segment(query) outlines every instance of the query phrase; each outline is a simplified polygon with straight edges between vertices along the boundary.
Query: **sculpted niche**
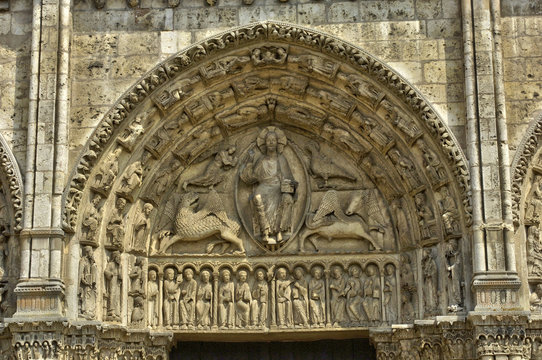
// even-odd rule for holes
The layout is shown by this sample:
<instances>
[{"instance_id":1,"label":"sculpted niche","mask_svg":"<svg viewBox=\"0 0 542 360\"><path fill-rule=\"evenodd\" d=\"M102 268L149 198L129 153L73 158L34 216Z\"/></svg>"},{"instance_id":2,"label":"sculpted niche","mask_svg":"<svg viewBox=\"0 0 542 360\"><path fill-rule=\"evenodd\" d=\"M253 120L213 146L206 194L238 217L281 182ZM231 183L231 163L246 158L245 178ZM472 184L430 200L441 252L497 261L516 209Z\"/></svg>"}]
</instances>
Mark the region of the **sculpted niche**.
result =
<instances>
[{"instance_id":1,"label":"sculpted niche","mask_svg":"<svg viewBox=\"0 0 542 360\"><path fill-rule=\"evenodd\" d=\"M72 187L66 198L66 224L82 246L83 260L79 271L80 317L130 326L175 331L292 330L314 328L363 328L385 326L464 310L464 285L470 274L463 257L463 230L469 222L469 211L464 211L466 182L457 183L454 176L464 170L461 155L435 115L414 96L407 102L399 81L392 86L361 59L367 55L358 51L359 60L348 60L330 49L324 50L284 35L293 29L270 23L243 30L251 41L232 47L222 40L202 47L221 56L197 59L193 53L183 53L131 90L138 101L131 105L122 100L123 112L108 118L112 127L98 130L86 149L83 172L72 177ZM75 217L79 204L85 204L81 217Z\"/></svg>"}]
</instances>

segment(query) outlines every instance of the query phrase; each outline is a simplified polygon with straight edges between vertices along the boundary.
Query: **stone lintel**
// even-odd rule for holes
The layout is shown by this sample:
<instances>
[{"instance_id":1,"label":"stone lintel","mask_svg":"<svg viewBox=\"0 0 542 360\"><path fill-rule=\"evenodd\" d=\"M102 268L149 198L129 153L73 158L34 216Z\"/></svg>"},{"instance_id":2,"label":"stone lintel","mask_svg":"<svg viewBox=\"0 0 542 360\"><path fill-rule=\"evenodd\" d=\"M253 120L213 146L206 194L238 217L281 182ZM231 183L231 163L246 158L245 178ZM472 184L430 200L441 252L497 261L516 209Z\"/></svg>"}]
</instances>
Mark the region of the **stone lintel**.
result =
<instances>
[{"instance_id":1,"label":"stone lintel","mask_svg":"<svg viewBox=\"0 0 542 360\"><path fill-rule=\"evenodd\" d=\"M65 233L62 229L54 228L33 228L31 229L23 229L20 234L21 238L34 238L32 239L41 238L64 238Z\"/></svg>"}]
</instances>

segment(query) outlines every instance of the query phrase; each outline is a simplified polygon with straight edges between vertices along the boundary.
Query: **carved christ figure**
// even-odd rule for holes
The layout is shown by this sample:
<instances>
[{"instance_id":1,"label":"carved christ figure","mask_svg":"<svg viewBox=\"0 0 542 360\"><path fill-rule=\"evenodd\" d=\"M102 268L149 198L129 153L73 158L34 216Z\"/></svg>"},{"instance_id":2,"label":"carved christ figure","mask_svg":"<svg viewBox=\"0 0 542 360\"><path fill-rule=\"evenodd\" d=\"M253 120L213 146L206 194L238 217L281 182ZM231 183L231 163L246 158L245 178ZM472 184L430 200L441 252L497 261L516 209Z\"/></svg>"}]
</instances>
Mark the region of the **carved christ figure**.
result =
<instances>
[{"instance_id":1,"label":"carved christ figure","mask_svg":"<svg viewBox=\"0 0 542 360\"><path fill-rule=\"evenodd\" d=\"M267 244L275 244L287 239L291 236L292 228L292 207L297 183L293 177L286 157L282 154L287 142L285 134L279 129L273 126L269 126L260 133L257 139L257 145L262 154L257 157L253 149L249 149L249 159L241 173L241 180L247 184L253 185L253 192L250 200L252 205L254 234Z\"/></svg>"}]
</instances>

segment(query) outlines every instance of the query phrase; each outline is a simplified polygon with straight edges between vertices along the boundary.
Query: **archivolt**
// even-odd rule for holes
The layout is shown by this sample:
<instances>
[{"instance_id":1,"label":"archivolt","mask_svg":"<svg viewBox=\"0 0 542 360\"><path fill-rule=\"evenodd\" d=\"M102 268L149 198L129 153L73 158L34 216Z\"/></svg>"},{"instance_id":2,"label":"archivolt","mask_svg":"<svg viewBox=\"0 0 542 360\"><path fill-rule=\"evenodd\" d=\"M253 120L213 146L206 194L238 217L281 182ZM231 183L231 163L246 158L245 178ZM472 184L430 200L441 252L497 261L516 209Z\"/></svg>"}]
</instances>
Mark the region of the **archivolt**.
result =
<instances>
[{"instance_id":1,"label":"archivolt","mask_svg":"<svg viewBox=\"0 0 542 360\"><path fill-rule=\"evenodd\" d=\"M471 217L469 175L465 158L454 137L426 100L400 76L369 54L354 46L331 36L295 25L273 22L265 22L236 28L203 41L188 48L153 69L126 93L105 116L91 137L71 175L71 181L64 194L65 229L74 232L81 201L94 167L101 160L104 150L111 149L129 125L142 126L138 131L149 140L152 135L160 141L160 131L165 139L171 136L165 127L168 121L185 121L196 127L214 120L221 136L227 136L235 131L222 116L235 115L247 101L258 125L259 108L279 116L281 103L294 108L300 99L295 89L308 89L301 79L322 83L313 95L313 107L300 108L300 118L321 119L338 128L360 137L360 150L352 152L369 176L378 177L371 167L385 161L392 168L398 166L388 153L393 147L411 154L423 152L416 141L421 138L437 151L446 168L447 177L462 199L462 224L469 226ZM258 75L282 64L290 66L287 71L302 82L288 84L293 91L261 92L255 82L247 81L247 71ZM381 132L387 130L400 140L385 144ZM363 123L368 116L377 115L387 123ZM161 121L147 120L156 117L153 113L142 114L152 107L157 107ZM224 107L219 104L223 100L234 104L231 113L224 114ZM322 138L322 128L301 122L296 126L303 132L310 127L319 129ZM430 180L425 180L429 190L434 191L443 185ZM371 157L375 162L364 163L365 153L373 150L377 149ZM154 153L149 149L152 156L165 165L163 153ZM425 178L430 179L427 168L432 164L419 164L411 170L419 171L418 166L426 167ZM217 85L238 80L242 83L238 87ZM401 182L400 170L396 170L395 175L390 175L393 181ZM172 139L168 146L185 146L177 139ZM422 190L410 189L403 191L413 196ZM191 91L198 86L202 89L195 94ZM144 146L138 143L133 147Z\"/></svg>"},{"instance_id":2,"label":"archivolt","mask_svg":"<svg viewBox=\"0 0 542 360\"><path fill-rule=\"evenodd\" d=\"M20 231L22 227L22 219L23 211L22 200L23 184L21 175L16 161L10 148L2 135L0 133L0 167L1 165L0 178L4 193L8 202L9 214L12 218L13 223L11 225L14 231Z\"/></svg>"}]
</instances>

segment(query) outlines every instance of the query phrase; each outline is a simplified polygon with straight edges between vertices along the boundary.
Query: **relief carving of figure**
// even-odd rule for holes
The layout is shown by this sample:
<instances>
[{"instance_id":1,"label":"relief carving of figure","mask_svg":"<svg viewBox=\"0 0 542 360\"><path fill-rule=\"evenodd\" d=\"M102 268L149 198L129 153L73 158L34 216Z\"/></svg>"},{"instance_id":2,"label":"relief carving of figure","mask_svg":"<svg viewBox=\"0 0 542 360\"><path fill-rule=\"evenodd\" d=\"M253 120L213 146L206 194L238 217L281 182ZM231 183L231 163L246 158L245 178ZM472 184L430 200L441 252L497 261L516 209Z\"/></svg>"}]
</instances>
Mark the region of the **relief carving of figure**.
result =
<instances>
[{"instance_id":1,"label":"relief carving of figure","mask_svg":"<svg viewBox=\"0 0 542 360\"><path fill-rule=\"evenodd\" d=\"M224 176L226 171L236 166L239 159L234 155L236 151L236 146L229 146L227 149L219 151L211 162L207 166L203 174L187 180L183 184L183 188L186 192L188 185L194 185L200 187L208 187L211 189L224 180Z\"/></svg>"},{"instance_id":2,"label":"relief carving of figure","mask_svg":"<svg viewBox=\"0 0 542 360\"><path fill-rule=\"evenodd\" d=\"M194 328L195 314L196 298L197 286L197 282L194 278L194 271L190 268L185 268L183 274L183 278L179 286L180 290L179 309L181 328L184 329L188 328L192 329Z\"/></svg>"},{"instance_id":3,"label":"relief carving of figure","mask_svg":"<svg viewBox=\"0 0 542 360\"><path fill-rule=\"evenodd\" d=\"M262 269L258 269L256 272L256 280L253 286L252 291L251 316L251 323L252 327L257 327L264 328L266 327L268 308L268 302L269 286L265 278L265 271Z\"/></svg>"},{"instance_id":4,"label":"relief carving of figure","mask_svg":"<svg viewBox=\"0 0 542 360\"><path fill-rule=\"evenodd\" d=\"M454 238L449 240L448 245L447 243L445 254L447 270L447 274L448 310L450 312L455 312L460 311L464 308L461 307L462 302L461 291L461 255L457 239Z\"/></svg>"},{"instance_id":5,"label":"relief carving of figure","mask_svg":"<svg viewBox=\"0 0 542 360\"><path fill-rule=\"evenodd\" d=\"M134 120L128 127L125 131L123 135L118 138L119 143L131 151L137 139L140 135L144 134L145 130L141 123L144 117L148 116L148 112L143 114L139 114Z\"/></svg>"},{"instance_id":6,"label":"relief carving of figure","mask_svg":"<svg viewBox=\"0 0 542 360\"><path fill-rule=\"evenodd\" d=\"M338 164L331 158L325 154L322 153L318 144L312 144L305 147L310 156L310 164L309 169L312 176L323 180L323 184L318 185L321 188L328 188L330 187L328 183L329 179L341 179L350 182L357 182L357 177L353 172Z\"/></svg>"},{"instance_id":7,"label":"relief carving of figure","mask_svg":"<svg viewBox=\"0 0 542 360\"><path fill-rule=\"evenodd\" d=\"M446 174L437 155L434 151L430 149L423 139L417 139L416 144L422 153L423 159L423 165L428 173L431 180L434 183L441 181L446 178Z\"/></svg>"},{"instance_id":8,"label":"relief carving of figure","mask_svg":"<svg viewBox=\"0 0 542 360\"><path fill-rule=\"evenodd\" d=\"M249 150L249 159L241 173L241 180L249 185L253 185L253 190L251 198L253 217L254 234L263 242L270 245L280 243L288 239L292 232L292 206L294 202L297 183L293 177L287 159L282 153L287 143L287 139L283 131L273 126L270 126L261 131L257 139L257 146L261 152L258 157L253 150Z\"/></svg>"},{"instance_id":9,"label":"relief carving of figure","mask_svg":"<svg viewBox=\"0 0 542 360\"><path fill-rule=\"evenodd\" d=\"M172 179L178 169L182 166L180 161L174 158L164 169L160 170L154 180L153 185L150 190L150 194L146 196L156 204L158 203L160 198L165 192L172 183Z\"/></svg>"},{"instance_id":10,"label":"relief carving of figure","mask_svg":"<svg viewBox=\"0 0 542 360\"><path fill-rule=\"evenodd\" d=\"M413 162L408 159L401 154L398 149L395 148L390 150L388 154L392 162L401 176L406 182L409 188L413 189L417 188L421 184L419 176Z\"/></svg>"},{"instance_id":11,"label":"relief carving of figure","mask_svg":"<svg viewBox=\"0 0 542 360\"><path fill-rule=\"evenodd\" d=\"M148 325L153 328L157 327L159 323L158 303L159 295L159 287L157 281L157 274L155 270L150 270L148 274L147 295Z\"/></svg>"},{"instance_id":12,"label":"relief carving of figure","mask_svg":"<svg viewBox=\"0 0 542 360\"><path fill-rule=\"evenodd\" d=\"M331 320L334 327L340 327L345 325L348 321L346 311L346 301L347 279L347 275L343 273L343 270L340 266L336 265L332 267L331 278L329 288L330 288L331 308Z\"/></svg>"},{"instance_id":13,"label":"relief carving of figure","mask_svg":"<svg viewBox=\"0 0 542 360\"><path fill-rule=\"evenodd\" d=\"M534 291L531 293L529 301L530 301L530 310L534 312L542 312L542 284L537 284Z\"/></svg>"},{"instance_id":14,"label":"relief carving of figure","mask_svg":"<svg viewBox=\"0 0 542 360\"><path fill-rule=\"evenodd\" d=\"M137 216L134 221L133 235L132 242L132 248L144 252L146 249L147 239L148 233L150 226L150 214L154 208L152 204L146 202L143 207L143 211L139 212Z\"/></svg>"},{"instance_id":15,"label":"relief carving of figure","mask_svg":"<svg viewBox=\"0 0 542 360\"><path fill-rule=\"evenodd\" d=\"M126 204L126 200L120 197L116 199L115 206L115 210L117 211L113 213L106 228L106 233L108 242L107 244L115 247L121 249L123 248L123 242L125 231L124 214L123 214Z\"/></svg>"},{"instance_id":16,"label":"relief carving of figure","mask_svg":"<svg viewBox=\"0 0 542 360\"><path fill-rule=\"evenodd\" d=\"M401 306L402 320L405 322L409 322L414 320L415 314L414 306L412 300L414 295L417 291L415 280L410 258L406 253L401 256L401 270L400 274L401 278Z\"/></svg>"},{"instance_id":17,"label":"relief carving of figure","mask_svg":"<svg viewBox=\"0 0 542 360\"><path fill-rule=\"evenodd\" d=\"M357 155L361 155L367 153L369 149L362 145L360 143L352 134L351 131L345 129L341 127L335 126L328 122L326 122L322 130L325 135L326 133L328 137L332 142L344 145L348 149ZM355 175L350 175L349 173L351 181L355 181L357 180Z\"/></svg>"},{"instance_id":18,"label":"relief carving of figure","mask_svg":"<svg viewBox=\"0 0 542 360\"><path fill-rule=\"evenodd\" d=\"M446 234L457 234L460 230L458 221L459 215L454 200L450 194L448 187L441 187L440 194L441 198L439 202L439 208L440 206L442 220L445 228Z\"/></svg>"},{"instance_id":19,"label":"relief carving of figure","mask_svg":"<svg viewBox=\"0 0 542 360\"><path fill-rule=\"evenodd\" d=\"M254 65L269 65L282 64L286 61L287 53L287 49L280 47L263 47L257 48L252 50L251 57Z\"/></svg>"},{"instance_id":20,"label":"relief carving of figure","mask_svg":"<svg viewBox=\"0 0 542 360\"><path fill-rule=\"evenodd\" d=\"M179 288L181 280L181 276L175 279L175 270L171 268L166 269L165 274L163 285L164 292L163 309L163 320L164 326L169 329L179 324L179 308L178 306Z\"/></svg>"},{"instance_id":21,"label":"relief carving of figure","mask_svg":"<svg viewBox=\"0 0 542 360\"><path fill-rule=\"evenodd\" d=\"M347 283L346 298L346 310L351 322L358 325L367 320L361 313L363 290L361 278L361 268L357 265L351 265L349 268L349 272L350 276Z\"/></svg>"},{"instance_id":22,"label":"relief carving of figure","mask_svg":"<svg viewBox=\"0 0 542 360\"><path fill-rule=\"evenodd\" d=\"M396 230L399 237L399 243L402 248L407 248L413 245L413 243L410 232L410 227L405 211L404 204L404 200L400 199L394 199L391 203L391 211L394 216L396 222L395 225Z\"/></svg>"},{"instance_id":23,"label":"relief carving of figure","mask_svg":"<svg viewBox=\"0 0 542 360\"><path fill-rule=\"evenodd\" d=\"M234 326L234 303L235 297L234 284L231 280L231 273L228 269L223 269L221 275L221 282L219 286L218 299L218 307L219 325L220 329L232 329Z\"/></svg>"},{"instance_id":24,"label":"relief carving of figure","mask_svg":"<svg viewBox=\"0 0 542 360\"><path fill-rule=\"evenodd\" d=\"M129 295L133 297L143 295L143 280L142 276L143 270L142 265L143 267L143 258L139 257L136 257L134 264L129 274L130 282L131 280Z\"/></svg>"},{"instance_id":25,"label":"relief carving of figure","mask_svg":"<svg viewBox=\"0 0 542 360\"><path fill-rule=\"evenodd\" d=\"M252 298L249 284L247 282L248 274L246 270L242 270L238 272L238 282L235 294L236 308L236 326L239 328L244 328L248 327L250 318L250 307L252 300Z\"/></svg>"},{"instance_id":26,"label":"relief carving of figure","mask_svg":"<svg viewBox=\"0 0 542 360\"><path fill-rule=\"evenodd\" d=\"M279 268L277 271L277 278L276 282L277 294L277 314L278 324L280 328L284 328L291 327L293 320L292 308L291 295L291 286L292 281L288 277L287 270L284 268Z\"/></svg>"},{"instance_id":27,"label":"relief carving of figure","mask_svg":"<svg viewBox=\"0 0 542 360\"><path fill-rule=\"evenodd\" d=\"M94 259L93 250L92 246L85 246L83 252L79 265L79 291L80 311L80 315L85 318L91 320L95 318L96 302L97 290L96 286L97 274L97 266Z\"/></svg>"},{"instance_id":28,"label":"relief carving of figure","mask_svg":"<svg viewBox=\"0 0 542 360\"><path fill-rule=\"evenodd\" d=\"M197 289L196 302L197 328L200 329L208 329L211 324L211 306L213 298L213 291L212 286L210 282L210 273L207 269L200 272L200 279L201 281Z\"/></svg>"},{"instance_id":29,"label":"relief carving of figure","mask_svg":"<svg viewBox=\"0 0 542 360\"><path fill-rule=\"evenodd\" d=\"M121 255L119 251L114 251L111 256L111 258L108 262L104 271L105 285L106 311L106 319L110 321L120 321L121 309L121 292L122 278L121 259Z\"/></svg>"},{"instance_id":30,"label":"relief carving of figure","mask_svg":"<svg viewBox=\"0 0 542 360\"><path fill-rule=\"evenodd\" d=\"M133 307L131 315L131 323L135 325L139 325L143 324L145 317L144 306L145 302L142 296L138 296L134 298Z\"/></svg>"},{"instance_id":31,"label":"relief carving of figure","mask_svg":"<svg viewBox=\"0 0 542 360\"><path fill-rule=\"evenodd\" d=\"M427 313L431 314L438 310L438 270L430 248L424 250L424 254L422 260L422 266L424 281L423 290L424 306Z\"/></svg>"},{"instance_id":32,"label":"relief carving of figure","mask_svg":"<svg viewBox=\"0 0 542 360\"><path fill-rule=\"evenodd\" d=\"M131 201L133 201L133 193L136 189L140 187L142 183L143 169L142 165L140 161L136 161L129 165L126 170L121 180L120 188L117 192L118 194L127 198Z\"/></svg>"},{"instance_id":33,"label":"relief carving of figure","mask_svg":"<svg viewBox=\"0 0 542 360\"><path fill-rule=\"evenodd\" d=\"M542 177L538 176L537 177L533 185L533 189L529 198L526 210L525 220L530 221L536 223L540 223L540 218L542 214Z\"/></svg>"},{"instance_id":34,"label":"relief carving of figure","mask_svg":"<svg viewBox=\"0 0 542 360\"><path fill-rule=\"evenodd\" d=\"M538 225L533 225L528 227L527 232L527 246L528 254L527 259L528 269L529 275L538 276L542 276L542 244L540 240L540 234Z\"/></svg>"},{"instance_id":35,"label":"relief carving of figure","mask_svg":"<svg viewBox=\"0 0 542 360\"><path fill-rule=\"evenodd\" d=\"M81 234L81 238L80 242L84 243L89 242L93 243L97 243L97 232L98 232L101 219L101 213L99 207L99 205L102 199L101 195L95 195L92 199L91 204L87 208L83 216Z\"/></svg>"},{"instance_id":36,"label":"relief carving of figure","mask_svg":"<svg viewBox=\"0 0 542 360\"><path fill-rule=\"evenodd\" d=\"M310 308L310 315L311 323L313 327L325 327L325 282L323 278L323 270L320 266L316 266L311 270L312 277L309 283L310 298L309 302Z\"/></svg>"},{"instance_id":37,"label":"relief carving of figure","mask_svg":"<svg viewBox=\"0 0 542 360\"><path fill-rule=\"evenodd\" d=\"M364 298L362 304L364 310L371 325L377 325L381 319L381 313L380 309L381 305L380 285L380 278L378 272L378 268L373 264L368 264L365 270L366 278L364 284Z\"/></svg>"},{"instance_id":38,"label":"relief carving of figure","mask_svg":"<svg viewBox=\"0 0 542 360\"><path fill-rule=\"evenodd\" d=\"M184 163L188 163L192 161L201 151L209 147L211 141L220 136L221 132L219 126L214 126L211 128L206 130L202 129L193 133L190 138L175 150L174 149L174 154L181 159Z\"/></svg>"},{"instance_id":39,"label":"relief carving of figure","mask_svg":"<svg viewBox=\"0 0 542 360\"><path fill-rule=\"evenodd\" d=\"M415 203L418 216L419 220L419 225L421 230L422 238L424 239L433 237L435 235L434 232L435 220L432 208L428 204L424 193L421 192L415 195Z\"/></svg>"},{"instance_id":40,"label":"relief carving of figure","mask_svg":"<svg viewBox=\"0 0 542 360\"><path fill-rule=\"evenodd\" d=\"M115 179L118 174L118 158L122 152L122 148L118 148L108 155L97 172L91 185L92 189L104 195L108 194Z\"/></svg>"},{"instance_id":41,"label":"relief carving of figure","mask_svg":"<svg viewBox=\"0 0 542 360\"><path fill-rule=\"evenodd\" d=\"M301 55L297 56L291 55L288 57L288 61L292 63L297 63L301 70L307 73L314 73L322 75L330 79L334 78L338 71L339 67L338 63L324 59L324 58L312 55Z\"/></svg>"},{"instance_id":42,"label":"relief carving of figure","mask_svg":"<svg viewBox=\"0 0 542 360\"><path fill-rule=\"evenodd\" d=\"M395 271L395 266L392 264L386 264L385 269L384 283L383 290L383 302L386 319L388 323L392 324L397 321L398 316L397 309L398 304L397 299L397 287Z\"/></svg>"},{"instance_id":43,"label":"relief carving of figure","mask_svg":"<svg viewBox=\"0 0 542 360\"><path fill-rule=\"evenodd\" d=\"M296 267L294 270L294 281L292 285L293 318L294 326L297 327L308 327L309 325L308 318L309 314L308 291L308 287L307 282L305 279L305 273L302 267Z\"/></svg>"}]
</instances>

